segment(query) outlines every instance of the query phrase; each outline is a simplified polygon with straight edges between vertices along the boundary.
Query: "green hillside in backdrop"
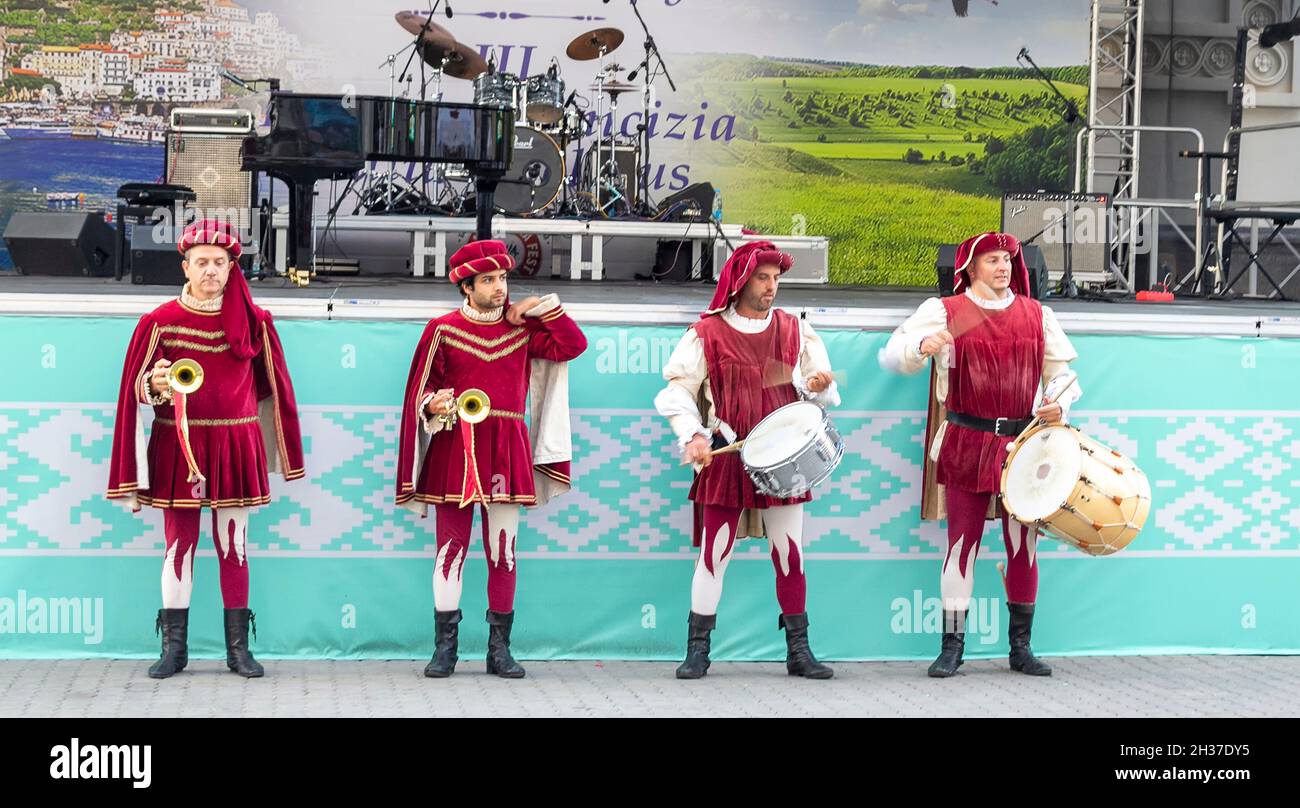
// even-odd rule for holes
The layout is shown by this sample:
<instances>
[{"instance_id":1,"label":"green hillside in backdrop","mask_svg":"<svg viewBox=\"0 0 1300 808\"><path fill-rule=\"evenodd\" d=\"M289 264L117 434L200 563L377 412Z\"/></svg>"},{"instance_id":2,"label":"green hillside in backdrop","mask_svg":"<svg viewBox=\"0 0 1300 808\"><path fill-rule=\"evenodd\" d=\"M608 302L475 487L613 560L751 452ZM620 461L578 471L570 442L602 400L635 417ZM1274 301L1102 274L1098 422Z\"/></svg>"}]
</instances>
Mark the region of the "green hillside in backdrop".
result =
<instances>
[{"instance_id":1,"label":"green hillside in backdrop","mask_svg":"<svg viewBox=\"0 0 1300 808\"><path fill-rule=\"evenodd\" d=\"M708 178L723 191L724 217L770 234L789 234L804 226L807 234L831 237L831 282L863 284L932 285L936 247L1000 225L999 199L1004 190L1065 190L1073 136L1062 123L1061 101L1042 84L1015 67L990 69L855 66L711 56L698 58L694 80L684 89L689 97L708 101L711 113L736 115L736 136L697 176ZM1087 88L1085 67L1051 68L1062 92L1084 110Z\"/></svg>"}]
</instances>

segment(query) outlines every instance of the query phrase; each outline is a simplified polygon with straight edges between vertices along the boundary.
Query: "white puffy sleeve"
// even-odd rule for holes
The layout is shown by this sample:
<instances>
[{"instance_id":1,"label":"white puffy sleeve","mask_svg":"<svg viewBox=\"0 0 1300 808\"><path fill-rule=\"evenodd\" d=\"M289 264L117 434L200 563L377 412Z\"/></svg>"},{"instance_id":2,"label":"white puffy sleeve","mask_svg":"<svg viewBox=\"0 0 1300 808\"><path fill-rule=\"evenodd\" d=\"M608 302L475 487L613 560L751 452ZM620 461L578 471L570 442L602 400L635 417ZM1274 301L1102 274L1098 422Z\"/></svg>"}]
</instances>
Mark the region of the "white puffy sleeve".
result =
<instances>
[{"instance_id":1,"label":"white puffy sleeve","mask_svg":"<svg viewBox=\"0 0 1300 808\"><path fill-rule=\"evenodd\" d=\"M910 375L918 372L924 367L927 357L920 353L920 344L926 338L947 328L947 313L940 297L932 297L923 302L916 312L895 329L888 342L878 353L878 361L882 368L897 373Z\"/></svg>"},{"instance_id":2,"label":"white puffy sleeve","mask_svg":"<svg viewBox=\"0 0 1300 808\"><path fill-rule=\"evenodd\" d=\"M1077 373L1069 368L1068 364L1078 358L1078 354L1068 337L1064 332L1051 308L1043 305L1044 359L1042 377L1045 399L1051 399L1073 382L1075 383L1057 400L1062 407L1063 417L1067 415L1072 404L1082 396L1082 388L1077 380Z\"/></svg>"},{"instance_id":3,"label":"white puffy sleeve","mask_svg":"<svg viewBox=\"0 0 1300 808\"><path fill-rule=\"evenodd\" d=\"M826 346L807 320L801 320L800 329L800 351L793 373L793 384L803 399L815 402L824 408L840 405L841 400L838 388L838 382L833 380L830 385L819 393L815 393L807 388L806 378L820 372L831 372L831 366Z\"/></svg>"},{"instance_id":4,"label":"white puffy sleeve","mask_svg":"<svg viewBox=\"0 0 1300 808\"><path fill-rule=\"evenodd\" d=\"M688 329L664 367L663 376L667 385L655 396L655 409L669 421L670 426L677 437L679 447L683 447L696 435L711 436L712 430L704 425L712 420L713 412L711 396L708 391L707 366L702 343L694 329ZM707 412L701 413L698 403L703 388Z\"/></svg>"}]
</instances>

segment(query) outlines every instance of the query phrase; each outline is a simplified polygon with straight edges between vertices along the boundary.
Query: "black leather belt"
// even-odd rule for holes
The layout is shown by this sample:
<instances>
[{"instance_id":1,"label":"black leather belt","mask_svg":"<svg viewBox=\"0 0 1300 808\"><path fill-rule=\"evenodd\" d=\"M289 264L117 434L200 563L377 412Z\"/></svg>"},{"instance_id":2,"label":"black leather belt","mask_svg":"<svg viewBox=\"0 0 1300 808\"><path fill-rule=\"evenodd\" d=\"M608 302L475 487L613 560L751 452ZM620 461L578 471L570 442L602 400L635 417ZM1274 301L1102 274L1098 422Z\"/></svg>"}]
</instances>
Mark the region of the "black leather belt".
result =
<instances>
[{"instance_id":1,"label":"black leather belt","mask_svg":"<svg viewBox=\"0 0 1300 808\"><path fill-rule=\"evenodd\" d=\"M988 419L950 411L945 415L948 422L967 428L1002 436L1012 437L1017 435L1021 432L1032 422L1033 417L1016 419L1004 418Z\"/></svg>"}]
</instances>

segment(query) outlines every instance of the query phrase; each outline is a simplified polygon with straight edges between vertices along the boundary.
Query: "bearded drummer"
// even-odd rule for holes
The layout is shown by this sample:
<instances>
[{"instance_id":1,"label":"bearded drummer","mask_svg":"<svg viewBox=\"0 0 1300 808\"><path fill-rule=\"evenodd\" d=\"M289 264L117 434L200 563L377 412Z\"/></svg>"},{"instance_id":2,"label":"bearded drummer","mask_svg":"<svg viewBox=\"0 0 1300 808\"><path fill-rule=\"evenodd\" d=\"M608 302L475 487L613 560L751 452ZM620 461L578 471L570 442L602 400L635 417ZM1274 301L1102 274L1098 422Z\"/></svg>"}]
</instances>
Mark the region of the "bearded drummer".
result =
<instances>
[{"instance_id":1,"label":"bearded drummer","mask_svg":"<svg viewBox=\"0 0 1300 808\"><path fill-rule=\"evenodd\" d=\"M701 679L709 669L711 637L722 592L723 579L739 538L766 536L776 575L776 594L780 609L778 627L786 631L788 674L816 679L830 679L834 671L817 660L809 647L805 573L801 548L803 504L812 498L809 493L783 500L757 491L736 452L712 453L716 449L743 440L766 415L785 405L805 399L824 407L839 405L840 398L824 344L808 323L773 307L780 279L794 261L768 240L744 244L725 264L710 306L683 337L664 368L665 387L655 398L656 411L668 419L684 457L697 471L688 497L694 502L694 544L701 549L692 581L686 657L675 673L681 679Z\"/></svg>"},{"instance_id":2,"label":"bearded drummer","mask_svg":"<svg viewBox=\"0 0 1300 808\"><path fill-rule=\"evenodd\" d=\"M987 518L1001 517L1007 560L1005 579L1009 611L1010 669L1034 676L1050 676L1051 667L1034 656L1029 645L1038 585L1036 554L1037 530L1010 519L999 502L1001 468L1010 445L1035 416L1047 424L1062 423L1082 391L1068 365L1078 356L1051 309L1031 298L1028 272L1018 240L1006 233L987 232L965 240L957 249L953 296L929 298L895 331L878 357L883 368L903 374L917 373L933 356L932 391L922 509L923 518L942 518L941 506L946 509L948 546L939 580L945 609L941 652L927 672L932 677L952 677L962 662L965 622L974 586L974 568Z\"/></svg>"}]
</instances>

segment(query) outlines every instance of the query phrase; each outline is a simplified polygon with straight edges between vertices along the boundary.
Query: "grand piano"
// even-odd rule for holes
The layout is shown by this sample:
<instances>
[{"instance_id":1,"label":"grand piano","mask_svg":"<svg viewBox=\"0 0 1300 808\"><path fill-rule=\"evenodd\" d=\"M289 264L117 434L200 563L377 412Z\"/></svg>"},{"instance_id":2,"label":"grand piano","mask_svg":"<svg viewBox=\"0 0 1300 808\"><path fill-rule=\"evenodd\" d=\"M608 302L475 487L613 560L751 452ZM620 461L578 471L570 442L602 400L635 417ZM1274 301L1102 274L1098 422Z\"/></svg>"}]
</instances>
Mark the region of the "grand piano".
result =
<instances>
[{"instance_id":1,"label":"grand piano","mask_svg":"<svg viewBox=\"0 0 1300 808\"><path fill-rule=\"evenodd\" d=\"M269 103L270 130L267 135L246 137L243 146L242 168L247 171L260 171L283 181L290 190L290 234L287 261L291 277L300 282L310 275L313 264L312 212L315 182L327 179L350 179L372 160L428 163L445 162L464 164L476 179L478 230L480 239L491 236L492 194L513 158L514 111L507 108L462 103L426 102L371 96L322 95L274 92Z\"/></svg>"}]
</instances>

